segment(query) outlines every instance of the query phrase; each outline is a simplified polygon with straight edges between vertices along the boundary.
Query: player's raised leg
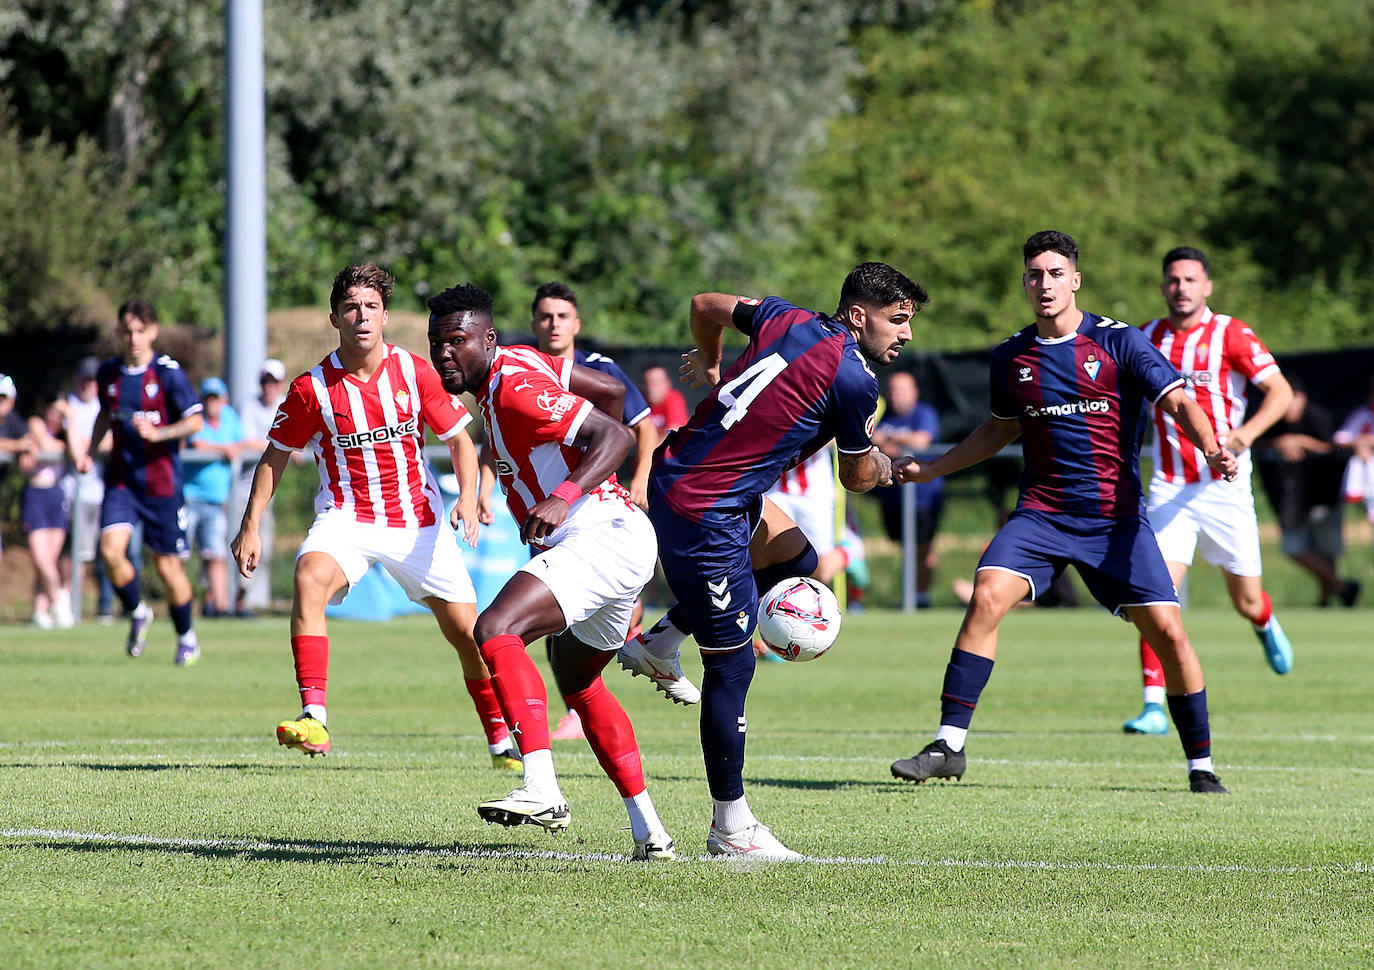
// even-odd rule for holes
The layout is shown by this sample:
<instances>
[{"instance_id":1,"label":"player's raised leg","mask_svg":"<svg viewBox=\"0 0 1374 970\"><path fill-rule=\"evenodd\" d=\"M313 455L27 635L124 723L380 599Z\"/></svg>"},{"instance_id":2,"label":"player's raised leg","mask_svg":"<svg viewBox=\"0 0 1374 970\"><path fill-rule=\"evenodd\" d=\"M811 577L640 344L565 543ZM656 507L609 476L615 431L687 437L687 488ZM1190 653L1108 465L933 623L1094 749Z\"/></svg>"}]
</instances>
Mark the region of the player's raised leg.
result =
<instances>
[{"instance_id":1,"label":"player's raised leg","mask_svg":"<svg viewBox=\"0 0 1374 970\"><path fill-rule=\"evenodd\" d=\"M930 778L962 778L966 768L965 744L974 711L995 663L999 623L1027 594L1036 592L1024 574L999 567L985 566L977 571L972 595L945 672L941 696L941 721L934 740L914 756L894 762L890 769L894 777L921 783Z\"/></svg>"}]
</instances>

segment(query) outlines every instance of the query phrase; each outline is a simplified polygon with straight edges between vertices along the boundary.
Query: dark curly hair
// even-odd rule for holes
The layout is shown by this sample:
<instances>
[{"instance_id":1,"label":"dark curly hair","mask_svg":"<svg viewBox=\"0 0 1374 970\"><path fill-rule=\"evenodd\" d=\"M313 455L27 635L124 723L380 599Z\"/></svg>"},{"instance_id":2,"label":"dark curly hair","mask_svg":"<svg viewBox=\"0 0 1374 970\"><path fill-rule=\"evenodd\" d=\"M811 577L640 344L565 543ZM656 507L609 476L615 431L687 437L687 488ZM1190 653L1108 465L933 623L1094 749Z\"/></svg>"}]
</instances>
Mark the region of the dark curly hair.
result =
<instances>
[{"instance_id":1,"label":"dark curly hair","mask_svg":"<svg viewBox=\"0 0 1374 970\"><path fill-rule=\"evenodd\" d=\"M474 311L491 319L493 312L493 300L491 295L482 288L470 283L463 283L445 290L427 299L427 305L433 317L439 318L467 311Z\"/></svg>"}]
</instances>

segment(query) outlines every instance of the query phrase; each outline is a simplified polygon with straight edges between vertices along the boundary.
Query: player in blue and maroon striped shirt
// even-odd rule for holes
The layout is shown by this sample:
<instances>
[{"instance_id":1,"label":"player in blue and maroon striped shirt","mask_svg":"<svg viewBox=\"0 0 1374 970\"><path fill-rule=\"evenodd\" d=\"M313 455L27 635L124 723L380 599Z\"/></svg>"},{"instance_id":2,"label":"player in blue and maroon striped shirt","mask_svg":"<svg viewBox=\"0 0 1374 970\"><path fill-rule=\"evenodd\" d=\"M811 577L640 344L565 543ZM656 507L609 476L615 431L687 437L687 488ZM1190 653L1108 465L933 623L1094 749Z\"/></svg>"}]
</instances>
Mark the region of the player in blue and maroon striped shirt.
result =
<instances>
[{"instance_id":1,"label":"player in blue and maroon striped shirt","mask_svg":"<svg viewBox=\"0 0 1374 970\"><path fill-rule=\"evenodd\" d=\"M920 482L971 466L1021 437L1025 466L1018 505L980 560L972 598L944 676L941 724L935 740L914 757L893 763L892 775L920 782L932 777L962 777L966 764L964 745L974 708L994 666L999 622L1021 599L1038 596L1067 565L1074 565L1096 600L1133 622L1163 661L1169 705L1187 757L1191 791L1225 794L1212 765L1205 687L1200 664L1184 630L1176 592L1144 513L1138 459L1150 403L1166 412L1202 451L1208 464L1230 480L1237 474L1236 458L1218 443L1208 417L1185 392L1181 375L1137 328L1078 309L1075 295L1081 283L1076 242L1064 233L1047 231L1034 234L1024 245L1024 285L1036 321L994 349L990 367L992 414L962 442L930 463L902 457L894 464L894 479Z\"/></svg>"},{"instance_id":2,"label":"player in blue and maroon striped shirt","mask_svg":"<svg viewBox=\"0 0 1374 970\"><path fill-rule=\"evenodd\" d=\"M142 597L137 573L127 554L134 525L142 523L144 546L150 551L166 590L169 612L178 637L175 662L185 667L196 662L200 653L191 617L193 590L181 560L189 553L184 523L183 474L180 450L184 439L202 429L202 404L176 359L154 352L158 324L155 309L147 300L132 299L119 308L119 330L125 353L100 364L96 377L101 406L89 448L93 451L108 430L112 433L112 453L106 468L99 548L109 576L132 622L125 649L132 658L141 655L153 613ZM78 471L86 472L91 466L90 454L78 456Z\"/></svg>"},{"instance_id":3,"label":"player in blue and maroon striped shirt","mask_svg":"<svg viewBox=\"0 0 1374 970\"><path fill-rule=\"evenodd\" d=\"M698 294L692 301L690 324L698 348L687 355L683 373L697 386L715 385L686 426L670 434L660 447L650 480L649 513L657 533L664 574L703 656L701 738L714 809L707 845L711 854L767 859L798 858L757 821L744 798L745 699L755 666L752 643L760 591L789 576L810 576L817 564L816 552L788 517L762 497L785 469L805 459L833 438L838 445L840 482L852 492L890 481L890 460L872 445L879 386L870 364L890 365L911 336L911 318L927 301L926 291L890 266L872 261L856 267L844 282L837 312L831 317L772 297L759 301L718 293ZM728 326L749 336L748 346L719 381L723 332ZM665 659L676 662L675 642ZM652 650L647 637L634 645Z\"/></svg>"}]
</instances>

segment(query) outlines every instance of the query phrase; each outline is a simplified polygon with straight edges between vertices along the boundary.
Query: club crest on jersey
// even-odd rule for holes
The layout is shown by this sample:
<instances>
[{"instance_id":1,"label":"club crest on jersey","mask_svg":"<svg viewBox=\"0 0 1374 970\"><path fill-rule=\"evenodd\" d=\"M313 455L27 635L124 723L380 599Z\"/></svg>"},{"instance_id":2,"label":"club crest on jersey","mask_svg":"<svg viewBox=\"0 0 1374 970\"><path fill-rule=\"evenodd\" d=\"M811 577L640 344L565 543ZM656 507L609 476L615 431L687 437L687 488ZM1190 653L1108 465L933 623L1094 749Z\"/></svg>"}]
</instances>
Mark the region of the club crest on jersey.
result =
<instances>
[{"instance_id":1,"label":"club crest on jersey","mask_svg":"<svg viewBox=\"0 0 1374 970\"><path fill-rule=\"evenodd\" d=\"M578 398L572 394L559 392L543 391L537 395L537 405L549 414L551 420L559 420L576 405Z\"/></svg>"},{"instance_id":2,"label":"club crest on jersey","mask_svg":"<svg viewBox=\"0 0 1374 970\"><path fill-rule=\"evenodd\" d=\"M150 379L143 387L146 397L153 397L157 394L159 387L156 381Z\"/></svg>"},{"instance_id":3,"label":"club crest on jersey","mask_svg":"<svg viewBox=\"0 0 1374 970\"><path fill-rule=\"evenodd\" d=\"M1018 382L1028 382L1032 380L1032 371L1030 367L1023 366L1019 368L1018 377Z\"/></svg>"},{"instance_id":4,"label":"club crest on jersey","mask_svg":"<svg viewBox=\"0 0 1374 970\"><path fill-rule=\"evenodd\" d=\"M410 397L408 393L405 389L400 389L395 394L395 401L400 412L405 413L409 413L409 405Z\"/></svg>"},{"instance_id":5,"label":"club crest on jersey","mask_svg":"<svg viewBox=\"0 0 1374 970\"><path fill-rule=\"evenodd\" d=\"M1101 363L1094 355L1090 354L1085 361L1083 365L1085 371L1091 380L1096 380L1098 374L1100 370Z\"/></svg>"}]
</instances>

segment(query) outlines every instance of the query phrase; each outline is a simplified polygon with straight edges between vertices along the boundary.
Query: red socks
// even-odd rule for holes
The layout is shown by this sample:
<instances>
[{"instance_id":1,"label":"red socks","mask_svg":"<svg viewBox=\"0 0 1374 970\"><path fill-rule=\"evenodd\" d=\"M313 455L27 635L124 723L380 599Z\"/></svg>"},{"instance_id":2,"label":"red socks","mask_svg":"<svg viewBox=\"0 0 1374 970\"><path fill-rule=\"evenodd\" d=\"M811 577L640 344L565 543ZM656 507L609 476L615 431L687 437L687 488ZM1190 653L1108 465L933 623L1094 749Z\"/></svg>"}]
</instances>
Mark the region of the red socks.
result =
<instances>
[{"instance_id":1,"label":"red socks","mask_svg":"<svg viewBox=\"0 0 1374 970\"><path fill-rule=\"evenodd\" d=\"M329 655L328 636L300 635L290 637L297 680L303 706L311 704L325 706Z\"/></svg>"},{"instance_id":2,"label":"red socks","mask_svg":"<svg viewBox=\"0 0 1374 970\"><path fill-rule=\"evenodd\" d=\"M500 635L480 644L480 652L492 675L491 682L501 710L505 713L508 727L522 754L550 748L546 688L538 669L526 652L523 640L515 635Z\"/></svg>"},{"instance_id":3,"label":"red socks","mask_svg":"<svg viewBox=\"0 0 1374 970\"><path fill-rule=\"evenodd\" d=\"M1165 687L1165 681L1161 661L1142 636L1139 641L1142 677L1144 687Z\"/></svg>"},{"instance_id":4,"label":"red socks","mask_svg":"<svg viewBox=\"0 0 1374 970\"><path fill-rule=\"evenodd\" d=\"M465 685L473 701L482 723L488 745L496 744L508 737L508 729L490 679L473 679L465 678Z\"/></svg>"},{"instance_id":5,"label":"red socks","mask_svg":"<svg viewBox=\"0 0 1374 970\"><path fill-rule=\"evenodd\" d=\"M1269 622L1272 617L1272 601L1267 591L1262 591L1262 606L1259 618L1252 623L1258 629L1263 629Z\"/></svg>"},{"instance_id":6,"label":"red socks","mask_svg":"<svg viewBox=\"0 0 1374 970\"><path fill-rule=\"evenodd\" d=\"M580 715L587 740L602 767L623 798L635 797L646 789L640 755L631 722L623 709L599 676L591 685L581 691L564 696L565 703Z\"/></svg>"}]
</instances>

